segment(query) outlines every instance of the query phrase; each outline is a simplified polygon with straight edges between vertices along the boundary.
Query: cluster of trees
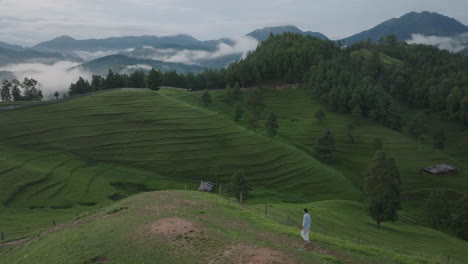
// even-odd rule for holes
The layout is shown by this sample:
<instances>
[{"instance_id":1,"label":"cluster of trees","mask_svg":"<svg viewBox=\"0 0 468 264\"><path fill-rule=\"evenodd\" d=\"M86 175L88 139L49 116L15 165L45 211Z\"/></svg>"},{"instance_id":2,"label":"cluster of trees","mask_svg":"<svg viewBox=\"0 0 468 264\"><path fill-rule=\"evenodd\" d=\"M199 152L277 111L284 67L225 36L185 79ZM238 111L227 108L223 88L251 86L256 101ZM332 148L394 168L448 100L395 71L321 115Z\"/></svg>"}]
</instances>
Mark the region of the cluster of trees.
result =
<instances>
[{"instance_id":1,"label":"cluster of trees","mask_svg":"<svg viewBox=\"0 0 468 264\"><path fill-rule=\"evenodd\" d=\"M281 81L289 83L301 82L307 84L313 96L325 104L333 111L348 113L371 118L392 129L399 130L405 125L405 120L399 107L401 103L426 109L430 111L444 113L450 118L459 120L468 125L468 59L464 56L444 51L432 46L420 45L411 45L404 42L398 42L395 36L390 35L375 43L368 41L361 41L347 47L341 47L333 42L299 34L285 33L281 35L272 35L244 59L231 64L226 68L215 70L207 70L198 74L179 74L173 71L158 74L158 84L195 90L216 89L228 86L232 87L237 83L242 87L255 85L267 81ZM109 72L107 77L94 76L88 86L83 79L79 85L75 83L74 91L81 92L84 85L86 89L104 89L124 87L147 87L149 83L145 79L145 72L138 71L128 76Z\"/></svg>"},{"instance_id":2,"label":"cluster of trees","mask_svg":"<svg viewBox=\"0 0 468 264\"><path fill-rule=\"evenodd\" d=\"M152 68L150 71L146 72L142 70L138 70L128 75L116 73L111 70L109 70L106 76L93 75L90 82L81 77L80 77L77 82L70 85L69 91L69 95L81 94L96 91L117 88L123 88L127 87L136 88L148 88L153 90L157 90L162 86L166 86L190 89L194 90L213 89L223 87L225 86L224 75L224 70L208 70L196 75L192 73L185 74L180 74L174 71L161 72Z\"/></svg>"},{"instance_id":3,"label":"cluster of trees","mask_svg":"<svg viewBox=\"0 0 468 264\"><path fill-rule=\"evenodd\" d=\"M131 75L115 73L109 69L106 77L98 75L92 75L91 82L80 77L77 82L70 85L69 91L69 95L73 95L80 94L102 90L117 88L131 87L134 88L148 88L154 90L158 90L161 85L163 85L163 77L166 75L170 75L170 72L164 74L154 69L151 70L147 73L141 70L134 71Z\"/></svg>"},{"instance_id":4,"label":"cluster of trees","mask_svg":"<svg viewBox=\"0 0 468 264\"><path fill-rule=\"evenodd\" d=\"M468 193L462 196L460 200L453 206L449 203L447 196L441 192L432 192L428 197L426 203L426 211L429 222L433 228L445 232L450 233L468 241Z\"/></svg>"},{"instance_id":5,"label":"cluster of trees","mask_svg":"<svg viewBox=\"0 0 468 264\"><path fill-rule=\"evenodd\" d=\"M34 79L26 77L21 83L18 79L8 80L3 80L1 85L0 96L2 101L41 101L43 98L42 90L38 86L38 81Z\"/></svg>"}]
</instances>

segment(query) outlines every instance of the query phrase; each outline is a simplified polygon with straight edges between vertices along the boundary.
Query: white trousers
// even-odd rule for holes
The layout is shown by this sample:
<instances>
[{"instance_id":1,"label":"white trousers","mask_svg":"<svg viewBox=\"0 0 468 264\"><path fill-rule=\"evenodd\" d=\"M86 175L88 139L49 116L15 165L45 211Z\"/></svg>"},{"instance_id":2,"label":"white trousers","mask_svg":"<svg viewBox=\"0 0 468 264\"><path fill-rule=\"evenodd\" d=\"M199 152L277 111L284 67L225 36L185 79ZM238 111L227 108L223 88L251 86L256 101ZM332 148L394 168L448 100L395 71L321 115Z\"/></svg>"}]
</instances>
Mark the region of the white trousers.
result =
<instances>
[{"instance_id":1,"label":"white trousers","mask_svg":"<svg viewBox=\"0 0 468 264\"><path fill-rule=\"evenodd\" d=\"M309 242L309 236L310 230L309 228L305 228L301 230L301 235L304 240L304 241Z\"/></svg>"}]
</instances>

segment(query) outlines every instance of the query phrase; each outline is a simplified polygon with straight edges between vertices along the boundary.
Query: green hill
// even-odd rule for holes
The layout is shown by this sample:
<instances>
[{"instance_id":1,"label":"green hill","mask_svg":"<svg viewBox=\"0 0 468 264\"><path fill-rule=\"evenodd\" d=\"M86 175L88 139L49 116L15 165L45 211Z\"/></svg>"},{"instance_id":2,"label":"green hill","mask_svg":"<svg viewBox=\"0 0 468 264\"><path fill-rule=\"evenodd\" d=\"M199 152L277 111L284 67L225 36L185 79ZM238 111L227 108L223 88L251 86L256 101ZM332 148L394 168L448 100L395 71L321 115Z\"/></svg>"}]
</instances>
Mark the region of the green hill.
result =
<instances>
[{"instance_id":1,"label":"green hill","mask_svg":"<svg viewBox=\"0 0 468 264\"><path fill-rule=\"evenodd\" d=\"M396 159L400 171L402 182L402 189L403 211L419 221L425 222L424 205L427 195L432 191L438 190L444 192L455 201L468 187L468 183L465 170L468 158L468 140L468 130L463 125L447 121L436 114L430 115L428 127L437 128L441 125L445 127L448 140L446 149L442 151L434 149L430 137L420 146L419 142L414 138L404 133L389 129L373 121L366 119L361 122L361 127L352 132L357 143L349 144L346 125L354 118L349 114L340 114L326 111L326 117L323 121L319 121L314 118L314 113L323 106L311 98L306 88L291 89L278 89L264 88L263 92L266 108L265 113L273 111L278 115L280 128L277 140L296 146L308 154L313 155L313 146L326 128L330 129L335 136L337 148L337 152L331 166L341 172L358 189L362 189L363 179L367 164L376 151L372 143L374 139L379 138L383 143L383 149ZM445 175L434 175L422 174L418 171L423 167L441 163L447 163L455 165L461 169L460 173ZM232 118L234 106L225 103L223 91L211 91L214 102L212 109ZM188 93L176 90L163 90L163 94L194 105L199 105L199 99L200 93ZM408 108L405 112L410 116L419 112ZM266 134L262 128L257 132Z\"/></svg>"},{"instance_id":2,"label":"green hill","mask_svg":"<svg viewBox=\"0 0 468 264\"><path fill-rule=\"evenodd\" d=\"M314 228L311 234L312 244L304 247L298 234L298 227L292 223L283 225L275 221L281 209L290 208L289 216L293 219L301 219L300 205L292 206L284 204L271 206L269 215L265 217L262 210L249 206L244 206L216 195L197 192L171 191L163 191L140 194L100 210L77 217L75 221L50 229L27 240L19 241L14 244L0 244L0 262L7 263L186 263L445 263L448 255L451 263L462 263L467 257L468 244L438 232L402 223L385 224L381 230L375 229L362 213L360 206L351 202L331 201L309 204L313 213ZM362 230L362 243L346 239L355 229ZM400 240L405 237L405 244Z\"/></svg>"},{"instance_id":3,"label":"green hill","mask_svg":"<svg viewBox=\"0 0 468 264\"><path fill-rule=\"evenodd\" d=\"M115 200L141 191L173 189L195 189L201 180L210 180L224 185L236 171L242 170L254 187L253 203L265 200L276 201L302 202L329 199L345 199L356 200L360 193L341 173L322 164L303 151L289 145L255 133L242 127L219 114L186 104L162 95L143 90L139 91L115 91L76 99L52 105L4 112L0 115L1 129L0 172L2 183L0 191L0 230L12 232L19 228L30 229L40 225L71 218L74 214L111 203ZM29 222L30 217L41 220ZM16 236L7 232L7 238Z\"/></svg>"}]
</instances>

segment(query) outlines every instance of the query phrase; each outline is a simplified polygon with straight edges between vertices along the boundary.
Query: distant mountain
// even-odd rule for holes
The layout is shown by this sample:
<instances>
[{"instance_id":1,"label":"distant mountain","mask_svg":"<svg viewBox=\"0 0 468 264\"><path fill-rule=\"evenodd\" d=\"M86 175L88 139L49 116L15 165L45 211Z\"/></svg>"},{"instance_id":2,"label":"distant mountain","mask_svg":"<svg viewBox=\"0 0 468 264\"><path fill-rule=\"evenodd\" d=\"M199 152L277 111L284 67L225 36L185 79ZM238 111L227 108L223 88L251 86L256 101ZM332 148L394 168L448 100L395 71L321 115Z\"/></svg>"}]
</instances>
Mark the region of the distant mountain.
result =
<instances>
[{"instance_id":1,"label":"distant mountain","mask_svg":"<svg viewBox=\"0 0 468 264\"><path fill-rule=\"evenodd\" d=\"M33 49L43 51L67 52L72 51L85 51L92 52L114 50L122 50L139 47L150 46L163 49L164 48L198 50L215 50L220 42L221 41L201 41L196 39L189 35L176 35L174 36L166 36L162 37L152 36L136 36L114 37L103 39L91 39L77 40L68 36L63 36L44 42L40 43L33 47Z\"/></svg>"},{"instance_id":2,"label":"distant mountain","mask_svg":"<svg viewBox=\"0 0 468 264\"><path fill-rule=\"evenodd\" d=\"M42 52L31 50L25 50L17 51L0 47L0 66L9 65L7 64L29 63L33 62L38 63L51 64L61 60L80 61L77 58L67 57L57 53L50 53Z\"/></svg>"},{"instance_id":3,"label":"distant mountain","mask_svg":"<svg viewBox=\"0 0 468 264\"><path fill-rule=\"evenodd\" d=\"M344 39L344 43L348 45L358 41L370 39L376 41L382 37L392 34L397 36L400 41L405 41L411 39L412 34L419 34L429 36L451 36L463 33L468 32L468 27L464 25L460 22L454 19L437 13L433 13L425 11L420 13L413 12L406 14L399 18L393 18L382 23L370 29Z\"/></svg>"},{"instance_id":4,"label":"distant mountain","mask_svg":"<svg viewBox=\"0 0 468 264\"><path fill-rule=\"evenodd\" d=\"M180 63L176 63L166 62L148 59L143 59L131 57L126 56L122 54L118 54L114 55L110 55L87 62L76 67L91 72L95 74L99 74L103 75L107 73L108 69L110 69L115 72L122 72L124 73L131 72L137 69L149 70L153 68L163 71L170 71L175 70L180 73L196 72L195 73L203 71L205 68L200 66L194 65L189 65Z\"/></svg>"},{"instance_id":5,"label":"distant mountain","mask_svg":"<svg viewBox=\"0 0 468 264\"><path fill-rule=\"evenodd\" d=\"M3 42L0 41L0 48L8 49L18 51L24 50L22 49L24 48L18 45L14 45Z\"/></svg>"},{"instance_id":6,"label":"distant mountain","mask_svg":"<svg viewBox=\"0 0 468 264\"><path fill-rule=\"evenodd\" d=\"M304 35L309 35L317 37L321 39L328 39L326 36L321 33L308 31L305 32L294 26L290 25L285 25L287 26L270 27L266 27L262 29L258 29L249 33L249 34L246 35L256 39L260 42L266 40L269 36L271 34L278 35L287 32L296 33Z\"/></svg>"}]
</instances>

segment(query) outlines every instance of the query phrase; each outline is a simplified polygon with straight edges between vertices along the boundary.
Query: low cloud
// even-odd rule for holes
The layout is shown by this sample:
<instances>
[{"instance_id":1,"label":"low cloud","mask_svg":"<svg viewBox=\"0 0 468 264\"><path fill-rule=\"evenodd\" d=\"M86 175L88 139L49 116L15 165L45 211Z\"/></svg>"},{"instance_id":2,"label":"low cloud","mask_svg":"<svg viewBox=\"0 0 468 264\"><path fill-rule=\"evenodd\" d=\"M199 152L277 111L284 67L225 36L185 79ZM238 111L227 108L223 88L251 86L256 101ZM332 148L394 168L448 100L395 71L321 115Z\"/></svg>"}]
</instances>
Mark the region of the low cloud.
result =
<instances>
[{"instance_id":1,"label":"low cloud","mask_svg":"<svg viewBox=\"0 0 468 264\"><path fill-rule=\"evenodd\" d=\"M438 47L441 49L447 50L453 52L458 52L462 50L468 46L468 32L460 35L452 37L430 36L426 36L419 34L413 34L411 39L406 42L412 44L420 44L433 45Z\"/></svg>"},{"instance_id":2,"label":"low cloud","mask_svg":"<svg viewBox=\"0 0 468 264\"><path fill-rule=\"evenodd\" d=\"M249 51L255 50L258 45L258 41L248 36L231 39L234 43L232 46L225 43L220 43L215 51L193 50L183 49L185 50L167 49L160 49L153 47L149 47L147 46L143 47L144 50L137 53L130 53L129 55L141 58L157 60L168 62L182 63L187 64L200 64L201 61L216 59L222 57L235 54L240 54L244 58Z\"/></svg>"},{"instance_id":3,"label":"low cloud","mask_svg":"<svg viewBox=\"0 0 468 264\"><path fill-rule=\"evenodd\" d=\"M51 98L53 94L57 91L61 94L68 91L70 84L77 81L80 76L86 79L91 79L92 74L81 69L72 67L79 65L79 63L68 61L61 61L50 65L38 63L29 63L8 65L0 68L0 71L9 71L14 73L17 79L21 80L26 77L35 79L39 82L41 90L42 90L45 98Z\"/></svg>"}]
</instances>

